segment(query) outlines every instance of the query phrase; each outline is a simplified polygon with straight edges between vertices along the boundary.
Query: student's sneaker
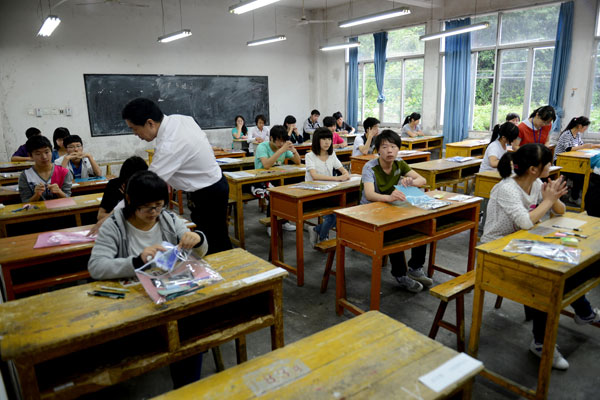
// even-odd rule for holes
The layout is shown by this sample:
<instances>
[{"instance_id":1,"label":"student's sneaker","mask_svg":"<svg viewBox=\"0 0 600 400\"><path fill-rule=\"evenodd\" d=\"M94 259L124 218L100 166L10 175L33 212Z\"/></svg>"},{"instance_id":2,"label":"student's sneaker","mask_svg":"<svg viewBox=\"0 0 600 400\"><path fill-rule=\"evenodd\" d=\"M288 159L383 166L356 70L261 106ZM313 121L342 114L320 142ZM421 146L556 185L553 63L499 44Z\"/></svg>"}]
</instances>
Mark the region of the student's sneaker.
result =
<instances>
[{"instance_id":1,"label":"student's sneaker","mask_svg":"<svg viewBox=\"0 0 600 400\"><path fill-rule=\"evenodd\" d=\"M261 199L265 197L266 191L264 188L258 187L252 187L251 190L252 195L257 198L259 198Z\"/></svg>"},{"instance_id":2,"label":"student's sneaker","mask_svg":"<svg viewBox=\"0 0 600 400\"><path fill-rule=\"evenodd\" d=\"M410 278L407 276L398 277L396 276L395 278L402 289L415 293L422 291L423 287L423 285L419 282Z\"/></svg>"},{"instance_id":3,"label":"student's sneaker","mask_svg":"<svg viewBox=\"0 0 600 400\"><path fill-rule=\"evenodd\" d=\"M271 236L271 228L269 225L267 228L267 234L270 238Z\"/></svg>"},{"instance_id":4,"label":"student's sneaker","mask_svg":"<svg viewBox=\"0 0 600 400\"><path fill-rule=\"evenodd\" d=\"M319 235L315 228L316 227L309 227L309 240L311 247L313 247L314 248L317 243L318 239L318 235Z\"/></svg>"},{"instance_id":5,"label":"student's sneaker","mask_svg":"<svg viewBox=\"0 0 600 400\"><path fill-rule=\"evenodd\" d=\"M282 226L283 230L288 231L296 231L296 226L293 224L289 222L285 222Z\"/></svg>"},{"instance_id":6,"label":"student's sneaker","mask_svg":"<svg viewBox=\"0 0 600 400\"><path fill-rule=\"evenodd\" d=\"M593 313L586 317L581 317L577 315L574 316L574 320L576 324L581 325L591 324L595 323L600 322L600 309L596 308L594 308L592 312Z\"/></svg>"},{"instance_id":7,"label":"student's sneaker","mask_svg":"<svg viewBox=\"0 0 600 400\"><path fill-rule=\"evenodd\" d=\"M569 368L569 364L567 360L561 354L558 349L558 345L555 345L552 367L558 370L566 370ZM541 358L543 348L543 344L537 343L533 339L529 348L532 353Z\"/></svg>"},{"instance_id":8,"label":"student's sneaker","mask_svg":"<svg viewBox=\"0 0 600 400\"><path fill-rule=\"evenodd\" d=\"M407 274L408 277L414 280L419 282L424 286L430 288L433 284L433 280L426 275L423 270L423 268L413 269L409 268Z\"/></svg>"}]
</instances>

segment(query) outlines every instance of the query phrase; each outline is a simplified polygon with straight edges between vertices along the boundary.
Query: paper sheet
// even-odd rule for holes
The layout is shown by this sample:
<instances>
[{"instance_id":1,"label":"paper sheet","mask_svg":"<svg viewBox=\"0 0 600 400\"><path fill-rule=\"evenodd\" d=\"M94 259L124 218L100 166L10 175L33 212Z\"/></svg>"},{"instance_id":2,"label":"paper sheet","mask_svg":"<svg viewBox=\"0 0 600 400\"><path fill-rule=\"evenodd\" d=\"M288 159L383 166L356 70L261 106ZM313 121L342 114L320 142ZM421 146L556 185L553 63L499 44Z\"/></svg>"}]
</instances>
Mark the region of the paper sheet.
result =
<instances>
[{"instance_id":1,"label":"paper sheet","mask_svg":"<svg viewBox=\"0 0 600 400\"><path fill-rule=\"evenodd\" d=\"M232 171L227 171L222 173L232 178L237 179L243 178L254 177L255 175L249 173L244 171L237 171L231 172Z\"/></svg>"},{"instance_id":2,"label":"paper sheet","mask_svg":"<svg viewBox=\"0 0 600 400\"><path fill-rule=\"evenodd\" d=\"M71 198L62 198L58 199L50 200L44 201L44 202L46 209L53 209L67 207L76 205L76 201Z\"/></svg>"},{"instance_id":3,"label":"paper sheet","mask_svg":"<svg viewBox=\"0 0 600 400\"><path fill-rule=\"evenodd\" d=\"M419 381L431 389L438 393L483 366L482 362L471 357L464 353L461 353L456 356L425 375L419 377Z\"/></svg>"},{"instance_id":4,"label":"paper sheet","mask_svg":"<svg viewBox=\"0 0 600 400\"><path fill-rule=\"evenodd\" d=\"M587 222L581 220L565 217L556 217L543 222L538 226L543 226L552 228L554 225L562 227L560 228L570 229L579 228Z\"/></svg>"},{"instance_id":5,"label":"paper sheet","mask_svg":"<svg viewBox=\"0 0 600 400\"><path fill-rule=\"evenodd\" d=\"M396 189L400 191L406 195L408 198L409 196L414 197L427 196L422 190L416 187L412 186L405 187L401 185L396 185Z\"/></svg>"},{"instance_id":6,"label":"paper sheet","mask_svg":"<svg viewBox=\"0 0 600 400\"><path fill-rule=\"evenodd\" d=\"M224 163L224 164L237 162L240 160L236 158L232 158L222 157L224 158L219 158L215 160L219 163Z\"/></svg>"}]
</instances>

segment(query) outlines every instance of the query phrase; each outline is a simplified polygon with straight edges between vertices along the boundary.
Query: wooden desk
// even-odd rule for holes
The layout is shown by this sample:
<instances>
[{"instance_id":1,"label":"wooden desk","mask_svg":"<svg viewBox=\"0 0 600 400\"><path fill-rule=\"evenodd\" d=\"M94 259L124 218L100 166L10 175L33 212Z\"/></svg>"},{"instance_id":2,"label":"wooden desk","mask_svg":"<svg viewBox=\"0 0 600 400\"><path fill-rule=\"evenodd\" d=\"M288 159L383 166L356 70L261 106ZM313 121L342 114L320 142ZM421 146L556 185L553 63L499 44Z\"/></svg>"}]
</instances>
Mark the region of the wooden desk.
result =
<instances>
[{"instance_id":1,"label":"wooden desk","mask_svg":"<svg viewBox=\"0 0 600 400\"><path fill-rule=\"evenodd\" d=\"M350 162L351 155L353 150L351 146L347 146L343 148L334 149L334 150L336 157L341 161L339 162L345 163ZM310 153L313 150L308 150L305 154L301 155L301 159L304 162L306 154ZM286 159L286 163L291 160L290 159Z\"/></svg>"},{"instance_id":2,"label":"wooden desk","mask_svg":"<svg viewBox=\"0 0 600 400\"><path fill-rule=\"evenodd\" d=\"M295 144L294 146L298 153L301 157L305 155L307 152L311 151L312 145L312 143L310 142L304 142L301 144Z\"/></svg>"},{"instance_id":3,"label":"wooden desk","mask_svg":"<svg viewBox=\"0 0 600 400\"><path fill-rule=\"evenodd\" d=\"M445 399L459 391L470 383L479 370L473 372L439 393L433 391L419 381L419 377L429 372L459 353L378 312L373 311L344 322L300 340L281 349L271 352L212 376L158 397L162 400L254 399L258 397L272 399L352 399L356 398L371 399ZM409 395L418 392L418 397Z\"/></svg>"},{"instance_id":4,"label":"wooden desk","mask_svg":"<svg viewBox=\"0 0 600 400\"><path fill-rule=\"evenodd\" d=\"M93 192L93 194L71 197L75 201L75 205L51 209L47 209L44 201L34 202L27 203L37 206L38 209L25 210L17 212L12 211L23 207L24 203L9 205L0 210L0 237L7 237L7 226L24 222L66 216L75 216L76 223L77 227L82 225L81 216L86 213L97 213L102 195ZM48 230L49 227L40 223L39 230L42 231Z\"/></svg>"},{"instance_id":5,"label":"wooden desk","mask_svg":"<svg viewBox=\"0 0 600 400\"><path fill-rule=\"evenodd\" d=\"M29 168L34 165L33 161L23 161L21 162L0 162L0 173L21 171Z\"/></svg>"},{"instance_id":6,"label":"wooden desk","mask_svg":"<svg viewBox=\"0 0 600 400\"><path fill-rule=\"evenodd\" d=\"M222 171L239 171L247 169L254 169L254 163L255 157L238 157L234 159L237 161L225 163L217 161Z\"/></svg>"},{"instance_id":7,"label":"wooden desk","mask_svg":"<svg viewBox=\"0 0 600 400\"><path fill-rule=\"evenodd\" d=\"M225 174L229 184L229 198L236 201L235 213L234 237L230 237L233 243L244 249L245 247L244 222L243 201L255 198L250 193L243 193L243 186L263 182L272 182L275 186L280 186L284 185L286 180L301 178L302 181L306 172L304 166L287 165L285 166L273 167L267 170L263 169L246 170L245 172L254 175L251 177L235 178Z\"/></svg>"},{"instance_id":8,"label":"wooden desk","mask_svg":"<svg viewBox=\"0 0 600 400\"><path fill-rule=\"evenodd\" d=\"M457 184L470 179L474 179L475 174L479 171L479 167L482 161L481 159L476 159L460 163L446 160L447 159L439 159L420 163L411 164L411 168L425 178L430 188L435 189L446 186L452 186L455 188Z\"/></svg>"},{"instance_id":9,"label":"wooden desk","mask_svg":"<svg viewBox=\"0 0 600 400\"><path fill-rule=\"evenodd\" d=\"M119 300L88 296L87 292L103 285L119 286L117 282L95 282L0 304L0 331L3 336L0 346L1 359L14 361L19 376L24 399L60 399L74 398L126 380L130 378L201 352L258 330L269 327L271 331L271 346L273 350L284 346L282 296L282 281L286 272L239 248L210 255L205 258L223 277L224 281L204 288L191 295L177 298L160 306L153 303L141 285L130 287L125 299Z\"/></svg>"},{"instance_id":10,"label":"wooden desk","mask_svg":"<svg viewBox=\"0 0 600 400\"><path fill-rule=\"evenodd\" d=\"M246 139L237 139L233 138L233 143L232 148L235 150L243 150L245 143L246 148L248 147L248 143Z\"/></svg>"},{"instance_id":11,"label":"wooden desk","mask_svg":"<svg viewBox=\"0 0 600 400\"><path fill-rule=\"evenodd\" d=\"M434 149L439 149L440 158L442 153L443 139L443 135L435 135L433 136L423 136L411 138L402 138L402 149L415 150L426 151L430 151Z\"/></svg>"},{"instance_id":12,"label":"wooden desk","mask_svg":"<svg viewBox=\"0 0 600 400\"><path fill-rule=\"evenodd\" d=\"M113 175L112 172L111 167L114 166L121 165L123 164L125 160L116 160L112 161L107 161L99 162L98 165L100 166L104 166L106 167L106 171L105 175L107 176L109 175Z\"/></svg>"},{"instance_id":13,"label":"wooden desk","mask_svg":"<svg viewBox=\"0 0 600 400\"><path fill-rule=\"evenodd\" d=\"M475 184L474 195L480 197L485 198L489 198L492 188L502 179L499 174L497 170L491 171L479 172L475 174ZM560 175L562 167L556 166L551 166L550 169L549 177L553 180L557 179Z\"/></svg>"},{"instance_id":14,"label":"wooden desk","mask_svg":"<svg viewBox=\"0 0 600 400\"><path fill-rule=\"evenodd\" d=\"M72 196L94 193L103 193L105 190L109 180L115 178L114 176L109 176L104 180L97 180L80 182L76 183L74 182L71 190L72 192ZM0 188L0 203L9 204L13 204L20 203L21 201L18 191Z\"/></svg>"},{"instance_id":15,"label":"wooden desk","mask_svg":"<svg viewBox=\"0 0 600 400\"><path fill-rule=\"evenodd\" d=\"M357 133L353 134L340 134L339 136L346 141L349 146L352 146L355 139L355 138L359 136L359 134L355 134Z\"/></svg>"},{"instance_id":16,"label":"wooden desk","mask_svg":"<svg viewBox=\"0 0 600 400\"><path fill-rule=\"evenodd\" d=\"M310 219L330 214L336 209L343 208L351 204L358 204L358 195L361 179L352 181L338 183L338 187L325 191L295 188L290 185L276 187L269 190L270 196L271 218L271 251L272 263L285 269L292 273L297 275L297 284L301 287L304 283L304 260L303 229L304 221ZM279 259L279 251L283 254L283 247L279 249L279 232L280 226L277 222L277 217L295 222L296 226L296 268Z\"/></svg>"},{"instance_id":17,"label":"wooden desk","mask_svg":"<svg viewBox=\"0 0 600 400\"><path fill-rule=\"evenodd\" d=\"M18 172L7 172L0 174L0 186L10 185L17 184L21 173L20 171Z\"/></svg>"},{"instance_id":18,"label":"wooden desk","mask_svg":"<svg viewBox=\"0 0 600 400\"><path fill-rule=\"evenodd\" d=\"M453 156L470 157L483 158L486 149L489 143L489 140L481 140L471 139L458 142L450 143L446 143L446 149L445 158L455 157Z\"/></svg>"},{"instance_id":19,"label":"wooden desk","mask_svg":"<svg viewBox=\"0 0 600 400\"><path fill-rule=\"evenodd\" d=\"M355 156L350 157L351 161L351 173L356 174L362 174L362 170L365 164L369 161L379 156L376 154L367 154L369 155ZM429 161L431 153L429 152L416 151L409 154L400 154L404 151L399 151L398 157L407 162L408 164L426 161Z\"/></svg>"},{"instance_id":20,"label":"wooden desk","mask_svg":"<svg viewBox=\"0 0 600 400\"><path fill-rule=\"evenodd\" d=\"M507 253L502 250L513 239L528 239L542 241L549 241L541 236L535 235L523 230L477 247L477 263L474 294L472 324L468 351L471 356L477 357L482 319L484 296L485 292L496 294L547 313L548 317L546 326L543 351L539 369L537 390L533 391L487 370L482 375L522 396L531 399L546 399L548 392L560 312L565 307L600 283L600 277L596 276L568 293L562 292L567 279L594 263L600 260L600 219L573 213L566 213L567 218L586 220L581 233L590 236L579 242L578 248L582 250L580 261L577 265L566 264L527 254Z\"/></svg>"},{"instance_id":21,"label":"wooden desk","mask_svg":"<svg viewBox=\"0 0 600 400\"><path fill-rule=\"evenodd\" d=\"M568 152L564 152L557 155L556 165L562 167L562 173L583 174L583 184L581 202L581 207L566 206L568 210L583 211L585 208L585 197L589 184L591 169L590 159L594 154L581 151L572 151Z\"/></svg>"},{"instance_id":22,"label":"wooden desk","mask_svg":"<svg viewBox=\"0 0 600 400\"><path fill-rule=\"evenodd\" d=\"M245 151L240 150L236 150L230 149L231 150L214 151L214 154L216 159L221 158L241 158L246 157L246 155Z\"/></svg>"},{"instance_id":23,"label":"wooden desk","mask_svg":"<svg viewBox=\"0 0 600 400\"><path fill-rule=\"evenodd\" d=\"M337 217L336 280L336 310L340 316L345 308L356 314L361 314L362 310L348 301L346 293L345 276L345 248L349 247L372 257L372 266L370 310L379 310L382 260L384 256L431 243L428 271L430 277L434 269L455 275L456 273L435 265L436 241L470 229L470 236L467 250L468 254L467 271L473 270L479 215L480 201L467 203L459 202L434 210L423 210L406 203L399 205L377 202L334 211ZM426 195L444 194L446 198L453 196L447 192L431 191Z\"/></svg>"}]
</instances>

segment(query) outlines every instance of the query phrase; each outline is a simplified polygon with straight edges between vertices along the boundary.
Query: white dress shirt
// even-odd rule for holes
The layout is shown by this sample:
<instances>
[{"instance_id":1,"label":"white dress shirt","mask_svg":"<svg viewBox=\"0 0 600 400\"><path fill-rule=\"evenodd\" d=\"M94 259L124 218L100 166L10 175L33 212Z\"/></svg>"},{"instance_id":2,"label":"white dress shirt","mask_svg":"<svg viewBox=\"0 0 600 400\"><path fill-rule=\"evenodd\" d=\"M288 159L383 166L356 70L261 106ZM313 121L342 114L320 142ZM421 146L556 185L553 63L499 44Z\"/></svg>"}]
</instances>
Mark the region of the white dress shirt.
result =
<instances>
[{"instance_id":1,"label":"white dress shirt","mask_svg":"<svg viewBox=\"0 0 600 400\"><path fill-rule=\"evenodd\" d=\"M256 138L259 137L263 139L263 141L269 141L269 133L270 129L266 126L264 126L261 132L255 125L248 130L247 141L249 144L249 151L253 153L257 145Z\"/></svg>"}]
</instances>

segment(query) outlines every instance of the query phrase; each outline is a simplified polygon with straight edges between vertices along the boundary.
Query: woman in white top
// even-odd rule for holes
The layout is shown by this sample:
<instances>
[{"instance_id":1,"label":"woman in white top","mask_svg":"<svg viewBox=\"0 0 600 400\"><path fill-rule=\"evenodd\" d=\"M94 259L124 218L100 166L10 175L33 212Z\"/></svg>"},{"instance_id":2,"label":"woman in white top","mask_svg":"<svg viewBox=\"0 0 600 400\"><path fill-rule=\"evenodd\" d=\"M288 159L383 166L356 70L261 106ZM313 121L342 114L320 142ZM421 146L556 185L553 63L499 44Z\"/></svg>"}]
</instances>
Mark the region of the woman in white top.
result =
<instances>
[{"instance_id":1,"label":"woman in white top","mask_svg":"<svg viewBox=\"0 0 600 400\"><path fill-rule=\"evenodd\" d=\"M414 112L406 117L403 124L401 131L401 137L412 137L423 136L422 128L419 123L422 116L418 113Z\"/></svg>"},{"instance_id":2,"label":"woman in white top","mask_svg":"<svg viewBox=\"0 0 600 400\"><path fill-rule=\"evenodd\" d=\"M345 181L349 180L349 174L334 153L332 144L333 136L332 132L327 128L322 127L315 130L312 140L312 151L306 154L305 160L306 168L305 181ZM323 223L313 228L309 228L309 234L310 242L313 247L317 243L327 239L329 231L336 224L336 219L334 214L328 214L323 217ZM334 176L336 170L340 175Z\"/></svg>"},{"instance_id":3,"label":"woman in white top","mask_svg":"<svg viewBox=\"0 0 600 400\"><path fill-rule=\"evenodd\" d=\"M266 116L260 114L255 117L256 126L251 128L248 132L247 137L247 141L249 144L249 150L251 155L253 154L255 149L257 145L265 141L269 141L269 128L265 127L266 121Z\"/></svg>"},{"instance_id":4,"label":"woman in white top","mask_svg":"<svg viewBox=\"0 0 600 400\"><path fill-rule=\"evenodd\" d=\"M559 198L567 192L566 184L561 177L553 182L549 177L545 184L539 178L547 178L552 159L552 153L545 145L532 143L521 146L515 153L506 153L499 161L498 170L503 180L494 186L491 192L484 231L481 241L484 243L501 238L521 229L530 229L550 210L557 214L563 214L566 208ZM532 317L534 338L530 346L530 351L541 358L547 316L545 312L526 307L527 314ZM591 307L584 295L572 303L576 315L574 319L577 324L589 324L600 321L600 310ZM565 370L570 366L556 348L554 350L553 368ZM564 291L568 292L589 278L588 276L577 276L567 280ZM593 274L600 266L600 262L586 268L585 272ZM513 273L508 268L505 273Z\"/></svg>"},{"instance_id":5,"label":"woman in white top","mask_svg":"<svg viewBox=\"0 0 600 400\"><path fill-rule=\"evenodd\" d=\"M490 171L496 170L496 168L500 159L507 151L506 147L514 141L518 137L519 131L517 125L511 122L506 122L501 125L499 123L494 127L491 139L483 157L483 161L480 166L479 172Z\"/></svg>"}]
</instances>

